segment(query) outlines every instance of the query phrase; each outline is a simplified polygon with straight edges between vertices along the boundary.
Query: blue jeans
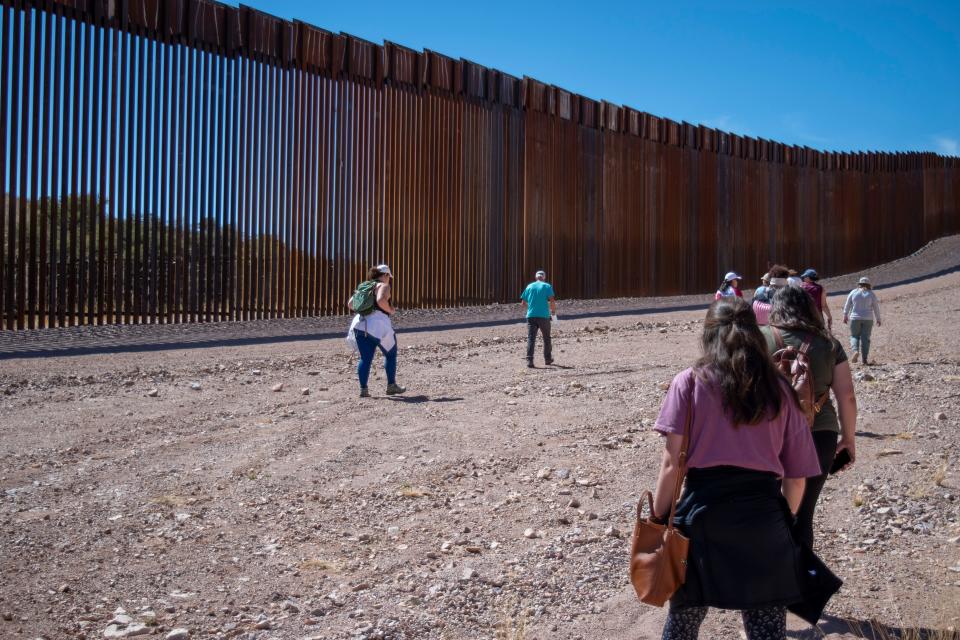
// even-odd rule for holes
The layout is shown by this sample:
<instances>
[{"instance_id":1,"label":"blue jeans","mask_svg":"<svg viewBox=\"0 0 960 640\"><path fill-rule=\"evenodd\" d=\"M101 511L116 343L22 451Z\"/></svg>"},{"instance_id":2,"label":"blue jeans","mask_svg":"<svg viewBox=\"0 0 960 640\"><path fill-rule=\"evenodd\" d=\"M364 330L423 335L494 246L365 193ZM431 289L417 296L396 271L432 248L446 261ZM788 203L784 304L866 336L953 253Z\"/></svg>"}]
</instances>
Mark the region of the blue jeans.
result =
<instances>
[{"instance_id":1,"label":"blue jeans","mask_svg":"<svg viewBox=\"0 0 960 640\"><path fill-rule=\"evenodd\" d=\"M871 340L871 334L874 323L874 320L862 319L852 319L849 324L850 328L850 343L852 351L860 351L862 358L862 362L867 363Z\"/></svg>"},{"instance_id":2,"label":"blue jeans","mask_svg":"<svg viewBox=\"0 0 960 640\"><path fill-rule=\"evenodd\" d=\"M383 353L385 360L385 368L388 384L395 384L396 378L398 347L396 343L390 351L385 350L378 339L371 336L364 331L355 328L354 332L360 354L357 372L361 388L367 387L371 368L376 351L378 346Z\"/></svg>"}]
</instances>

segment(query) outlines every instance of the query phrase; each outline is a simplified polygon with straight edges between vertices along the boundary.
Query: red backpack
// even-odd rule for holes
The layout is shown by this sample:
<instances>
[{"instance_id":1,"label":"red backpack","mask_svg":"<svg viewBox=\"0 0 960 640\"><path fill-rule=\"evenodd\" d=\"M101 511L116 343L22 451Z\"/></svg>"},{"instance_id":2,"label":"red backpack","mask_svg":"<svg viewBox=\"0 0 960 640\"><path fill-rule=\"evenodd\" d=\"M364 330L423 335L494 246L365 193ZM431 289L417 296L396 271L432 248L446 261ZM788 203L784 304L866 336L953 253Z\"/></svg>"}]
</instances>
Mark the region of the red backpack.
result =
<instances>
[{"instance_id":1,"label":"red backpack","mask_svg":"<svg viewBox=\"0 0 960 640\"><path fill-rule=\"evenodd\" d=\"M777 328L770 326L778 350L772 356L775 365L782 374L787 377L798 396L800 407L811 427L814 422L815 418L829 398L829 389L823 393L820 398L815 398L813 373L807 353L812 342L807 340L798 348L786 345L780 332Z\"/></svg>"}]
</instances>

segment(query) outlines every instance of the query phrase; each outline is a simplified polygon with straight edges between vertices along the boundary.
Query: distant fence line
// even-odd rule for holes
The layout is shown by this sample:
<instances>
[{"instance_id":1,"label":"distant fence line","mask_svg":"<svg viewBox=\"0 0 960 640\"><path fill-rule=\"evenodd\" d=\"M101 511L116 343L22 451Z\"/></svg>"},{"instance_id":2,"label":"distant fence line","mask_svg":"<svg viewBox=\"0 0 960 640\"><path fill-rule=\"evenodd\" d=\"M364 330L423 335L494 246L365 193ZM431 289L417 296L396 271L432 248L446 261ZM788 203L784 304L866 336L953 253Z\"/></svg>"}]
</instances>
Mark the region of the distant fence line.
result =
<instances>
[{"instance_id":1,"label":"distant fence line","mask_svg":"<svg viewBox=\"0 0 960 640\"><path fill-rule=\"evenodd\" d=\"M743 271L752 281L774 260L834 275L905 255L932 239L960 231L960 159L928 153L827 153L664 119L428 51L419 52L391 43L380 45L258 12L199 0L86 0L33 2L1 0L0 22L0 327L15 329L109 323L163 323L289 317L337 313L368 265L387 261L397 274L395 300L402 307L431 307L513 301L534 270L544 267L563 298L680 294L710 290L728 268Z\"/></svg>"}]
</instances>

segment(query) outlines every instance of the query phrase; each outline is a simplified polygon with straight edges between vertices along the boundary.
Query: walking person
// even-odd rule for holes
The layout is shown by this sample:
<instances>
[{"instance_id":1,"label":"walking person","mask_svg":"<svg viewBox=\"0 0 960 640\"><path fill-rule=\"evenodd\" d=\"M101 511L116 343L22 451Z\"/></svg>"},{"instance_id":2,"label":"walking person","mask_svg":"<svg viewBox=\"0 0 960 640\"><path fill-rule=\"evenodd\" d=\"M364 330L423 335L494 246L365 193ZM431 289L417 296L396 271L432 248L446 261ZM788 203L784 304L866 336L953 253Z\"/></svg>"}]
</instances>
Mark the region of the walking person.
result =
<instances>
[{"instance_id":1,"label":"walking person","mask_svg":"<svg viewBox=\"0 0 960 640\"><path fill-rule=\"evenodd\" d=\"M551 333L551 320L556 320L555 292L551 284L546 281L546 274L542 269L535 273L535 280L528 285L520 296L525 313L528 331L527 350L527 367L534 368L534 354L538 332L542 333L545 365L549 366L553 363Z\"/></svg>"},{"instance_id":2,"label":"walking person","mask_svg":"<svg viewBox=\"0 0 960 640\"><path fill-rule=\"evenodd\" d=\"M868 277L861 277L858 282L858 287L850 292L843 307L843 324L849 324L850 330L850 343L853 353L850 360L856 363L860 357L864 365L870 365L868 357L870 352L872 330L875 322L877 327L881 326L879 303Z\"/></svg>"},{"instance_id":3,"label":"walking person","mask_svg":"<svg viewBox=\"0 0 960 640\"><path fill-rule=\"evenodd\" d=\"M386 265L380 265L368 271L366 280L359 285L346 306L356 313L348 331L347 340L359 353L360 358L357 369L361 399L370 397L368 382L375 354L378 348L383 353L385 370L387 378L386 395L402 394L407 390L396 383L398 346L391 319L396 310L391 304L392 292L391 285L393 278L390 268Z\"/></svg>"},{"instance_id":4,"label":"walking person","mask_svg":"<svg viewBox=\"0 0 960 640\"><path fill-rule=\"evenodd\" d=\"M734 297L743 298L742 292L739 287L742 276L732 271L725 274L723 282L715 294L715 301L725 297Z\"/></svg>"},{"instance_id":5,"label":"walking person","mask_svg":"<svg viewBox=\"0 0 960 640\"><path fill-rule=\"evenodd\" d=\"M813 381L813 397L819 407L810 427L819 462L819 473L807 478L794 531L797 541L813 549L813 530L814 514L818 499L837 455L845 452L846 467L856 460L855 437L857 406L851 370L843 347L828 331L810 296L803 289L787 286L774 295L769 326L762 328L768 350L772 354L788 345L800 350L807 344L805 351ZM831 390L837 402L836 408L830 398Z\"/></svg>"},{"instance_id":6,"label":"walking person","mask_svg":"<svg viewBox=\"0 0 960 640\"><path fill-rule=\"evenodd\" d=\"M801 275L801 287L812 299L818 312L826 318L826 324L828 331L832 332L832 314L827 302L827 296L825 288L818 283L819 277L817 272L811 268L807 268Z\"/></svg>"},{"instance_id":7,"label":"walking person","mask_svg":"<svg viewBox=\"0 0 960 640\"><path fill-rule=\"evenodd\" d=\"M768 271L761 278L761 285L754 290L752 301L756 301L769 302L770 292L769 286L770 284L770 275Z\"/></svg>"},{"instance_id":8,"label":"walking person","mask_svg":"<svg viewBox=\"0 0 960 640\"><path fill-rule=\"evenodd\" d=\"M798 276L798 272L793 269L789 269L788 273L787 282L788 286L793 286L800 287L802 284L802 279Z\"/></svg>"},{"instance_id":9,"label":"walking person","mask_svg":"<svg viewBox=\"0 0 960 640\"><path fill-rule=\"evenodd\" d=\"M772 298L776 291L784 287L788 286L788 274L790 270L786 267L782 265L773 265L768 272L768 284L765 290L762 298L755 296L752 302L752 307L757 323L762 326L768 324L769 314L772 307L771 302Z\"/></svg>"},{"instance_id":10,"label":"walking person","mask_svg":"<svg viewBox=\"0 0 960 640\"><path fill-rule=\"evenodd\" d=\"M795 392L774 366L750 306L740 299L727 297L713 303L707 313L701 339L702 356L694 365L675 376L662 406L654 428L666 437L655 497L653 520L663 522L671 507L676 480L684 465L680 455L687 415L691 411L685 487L676 508L674 524L689 540L685 582L671 599L663 640L694 640L709 607L740 610L748 640L785 639L786 607L805 600L798 546L791 534L792 517L800 506L806 477L818 474L820 469L807 421L798 404Z\"/></svg>"}]
</instances>

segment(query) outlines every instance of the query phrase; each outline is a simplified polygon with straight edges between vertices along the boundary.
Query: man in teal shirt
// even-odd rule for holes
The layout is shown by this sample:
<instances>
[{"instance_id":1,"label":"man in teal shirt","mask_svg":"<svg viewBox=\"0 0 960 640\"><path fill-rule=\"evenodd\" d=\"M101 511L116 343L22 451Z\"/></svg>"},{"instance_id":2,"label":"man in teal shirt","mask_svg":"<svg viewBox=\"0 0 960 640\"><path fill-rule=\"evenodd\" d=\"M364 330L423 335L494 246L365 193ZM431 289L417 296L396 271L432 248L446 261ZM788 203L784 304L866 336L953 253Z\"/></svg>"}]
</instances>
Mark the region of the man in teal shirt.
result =
<instances>
[{"instance_id":1,"label":"man in teal shirt","mask_svg":"<svg viewBox=\"0 0 960 640\"><path fill-rule=\"evenodd\" d=\"M541 270L536 272L536 279L526 287L521 296L521 300L526 312L528 331L527 354L528 367L534 368L534 354L537 334L539 330L543 335L545 364L549 366L553 363L551 337L551 319L556 319L555 294L551 285L546 282L546 273Z\"/></svg>"}]
</instances>

